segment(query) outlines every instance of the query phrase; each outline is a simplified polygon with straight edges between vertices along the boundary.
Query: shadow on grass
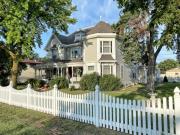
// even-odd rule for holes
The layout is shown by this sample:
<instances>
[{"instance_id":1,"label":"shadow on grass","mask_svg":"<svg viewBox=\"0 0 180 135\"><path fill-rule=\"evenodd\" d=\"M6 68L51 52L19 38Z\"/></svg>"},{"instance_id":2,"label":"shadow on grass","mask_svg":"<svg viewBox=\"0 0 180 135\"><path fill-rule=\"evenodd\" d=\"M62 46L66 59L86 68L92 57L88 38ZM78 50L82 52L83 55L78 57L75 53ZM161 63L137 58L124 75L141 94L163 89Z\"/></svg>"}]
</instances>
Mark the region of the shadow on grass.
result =
<instances>
[{"instance_id":1,"label":"shadow on grass","mask_svg":"<svg viewBox=\"0 0 180 135\"><path fill-rule=\"evenodd\" d=\"M56 117L47 123L49 124L47 125L46 126L46 130L49 135L53 134L70 135L127 135L129 134L122 133L108 129L102 128L97 128L93 125L83 123L66 119Z\"/></svg>"}]
</instances>

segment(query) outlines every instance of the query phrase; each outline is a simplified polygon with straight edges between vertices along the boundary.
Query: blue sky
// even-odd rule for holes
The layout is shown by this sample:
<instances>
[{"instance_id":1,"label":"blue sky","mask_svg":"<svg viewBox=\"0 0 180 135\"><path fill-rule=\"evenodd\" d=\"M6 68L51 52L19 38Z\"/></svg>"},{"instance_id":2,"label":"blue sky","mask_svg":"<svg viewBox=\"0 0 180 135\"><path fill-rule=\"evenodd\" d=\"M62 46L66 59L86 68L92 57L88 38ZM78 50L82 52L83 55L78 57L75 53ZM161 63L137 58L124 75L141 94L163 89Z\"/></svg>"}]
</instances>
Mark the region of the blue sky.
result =
<instances>
[{"instance_id":1,"label":"blue sky","mask_svg":"<svg viewBox=\"0 0 180 135\"><path fill-rule=\"evenodd\" d=\"M119 19L119 11L121 11L117 8L117 4L116 1L112 0L73 0L73 4L77 6L77 11L72 14L72 18L73 17L77 19L77 23L73 25L69 25L69 33L71 33L78 29L86 27L95 25L96 23L100 21L100 17L101 15L101 20L105 21L111 24L117 22ZM51 35L51 30L50 30L45 33L42 34L42 38L43 44L41 47L42 48L35 48L35 52L36 52L42 57L46 55L46 53L44 50L44 48L47 42ZM157 61L158 62L159 62L165 59L172 58L174 59L176 57L173 53L172 51L167 51L164 47L163 49L159 55Z\"/></svg>"}]
</instances>

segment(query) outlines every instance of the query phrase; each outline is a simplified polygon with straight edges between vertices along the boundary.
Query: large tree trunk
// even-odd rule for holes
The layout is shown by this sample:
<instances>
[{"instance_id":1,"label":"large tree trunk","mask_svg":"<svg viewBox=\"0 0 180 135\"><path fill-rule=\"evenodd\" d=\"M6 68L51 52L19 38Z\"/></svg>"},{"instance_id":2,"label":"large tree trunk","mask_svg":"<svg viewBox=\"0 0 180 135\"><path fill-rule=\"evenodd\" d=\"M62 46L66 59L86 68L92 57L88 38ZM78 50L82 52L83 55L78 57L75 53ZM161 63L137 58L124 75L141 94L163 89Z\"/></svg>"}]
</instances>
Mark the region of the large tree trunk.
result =
<instances>
[{"instance_id":1,"label":"large tree trunk","mask_svg":"<svg viewBox=\"0 0 180 135\"><path fill-rule=\"evenodd\" d=\"M147 47L149 55L148 56L148 63L147 78L147 84L146 86L147 90L148 90L152 93L154 93L155 87L155 72L156 60L154 52L153 44L154 36L153 38L154 30L152 27L150 30L150 35L149 39L150 38L149 40L148 47Z\"/></svg>"},{"instance_id":2,"label":"large tree trunk","mask_svg":"<svg viewBox=\"0 0 180 135\"><path fill-rule=\"evenodd\" d=\"M19 66L19 62L17 57L13 57L12 59L13 63L12 61L11 75L11 80L13 84L13 87L16 88L17 84L18 70Z\"/></svg>"}]
</instances>

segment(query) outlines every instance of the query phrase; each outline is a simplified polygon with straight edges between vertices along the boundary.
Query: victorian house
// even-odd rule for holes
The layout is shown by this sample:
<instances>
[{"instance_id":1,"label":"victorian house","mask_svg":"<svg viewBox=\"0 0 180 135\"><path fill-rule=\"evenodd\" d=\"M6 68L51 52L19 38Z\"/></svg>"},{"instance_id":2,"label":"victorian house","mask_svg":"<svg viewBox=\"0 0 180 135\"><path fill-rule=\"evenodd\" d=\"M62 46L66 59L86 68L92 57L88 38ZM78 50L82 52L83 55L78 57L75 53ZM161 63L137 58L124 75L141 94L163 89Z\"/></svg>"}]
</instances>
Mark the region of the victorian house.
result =
<instances>
[{"instance_id":1,"label":"victorian house","mask_svg":"<svg viewBox=\"0 0 180 135\"><path fill-rule=\"evenodd\" d=\"M67 36L56 34L58 33L53 33L50 38L45 48L48 53L48 56L51 60L47 63L40 64L36 66L37 74L37 78L46 79L51 79L60 76L65 76L70 81L70 85L75 85L73 86L78 87L78 83L80 80L83 74L87 74L95 72L99 74L99 75L112 74L117 77L119 77L125 86L127 86L137 82L140 76L138 76L137 68L135 65L133 68L125 64L123 59L122 54L119 48L119 43L117 39L116 40L116 35L113 31L108 23L101 21L92 27L81 29ZM42 76L41 74L42 70L46 74Z\"/></svg>"}]
</instances>

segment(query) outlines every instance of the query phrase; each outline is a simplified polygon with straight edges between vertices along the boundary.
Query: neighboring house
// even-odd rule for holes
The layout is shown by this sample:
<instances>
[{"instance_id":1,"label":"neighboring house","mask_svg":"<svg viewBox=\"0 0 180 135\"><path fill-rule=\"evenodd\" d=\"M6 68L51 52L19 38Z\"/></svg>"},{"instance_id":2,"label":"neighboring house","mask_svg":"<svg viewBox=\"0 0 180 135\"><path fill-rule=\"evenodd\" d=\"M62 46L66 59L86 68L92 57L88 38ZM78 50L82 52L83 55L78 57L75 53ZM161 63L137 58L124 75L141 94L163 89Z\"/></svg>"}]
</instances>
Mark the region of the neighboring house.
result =
<instances>
[{"instance_id":1,"label":"neighboring house","mask_svg":"<svg viewBox=\"0 0 180 135\"><path fill-rule=\"evenodd\" d=\"M172 68L174 69L167 70L166 73L161 75L162 81L165 75L166 76L167 76L169 82L180 82L180 68Z\"/></svg>"},{"instance_id":2,"label":"neighboring house","mask_svg":"<svg viewBox=\"0 0 180 135\"><path fill-rule=\"evenodd\" d=\"M37 73L35 69L35 66L39 64L41 64L43 63L35 60L25 60L21 62L24 63L25 63L27 67L24 71L23 69L20 76L18 76L18 82L25 82L29 79L33 78L37 78L38 77ZM44 75L45 77L45 73L42 71L41 75Z\"/></svg>"},{"instance_id":3,"label":"neighboring house","mask_svg":"<svg viewBox=\"0 0 180 135\"><path fill-rule=\"evenodd\" d=\"M95 72L99 74L99 75L112 74L117 77L119 77L125 86L131 85L132 84L138 82L138 73L136 67L131 68L130 66L125 64L123 59L122 54L119 48L119 44L116 38L116 34L113 31L108 23L101 21L94 26L76 31L68 36L58 35L60 34L54 33L52 34L45 48L48 53L48 56L51 57L51 61L49 63L37 65L36 68L39 70L43 70L46 74L46 78L50 79L59 76L66 76L70 81L71 85L78 87L78 82L83 74L87 74Z\"/></svg>"}]
</instances>

